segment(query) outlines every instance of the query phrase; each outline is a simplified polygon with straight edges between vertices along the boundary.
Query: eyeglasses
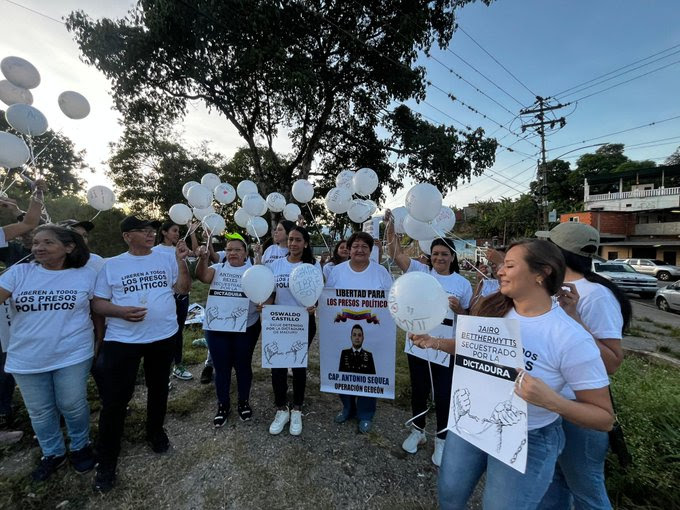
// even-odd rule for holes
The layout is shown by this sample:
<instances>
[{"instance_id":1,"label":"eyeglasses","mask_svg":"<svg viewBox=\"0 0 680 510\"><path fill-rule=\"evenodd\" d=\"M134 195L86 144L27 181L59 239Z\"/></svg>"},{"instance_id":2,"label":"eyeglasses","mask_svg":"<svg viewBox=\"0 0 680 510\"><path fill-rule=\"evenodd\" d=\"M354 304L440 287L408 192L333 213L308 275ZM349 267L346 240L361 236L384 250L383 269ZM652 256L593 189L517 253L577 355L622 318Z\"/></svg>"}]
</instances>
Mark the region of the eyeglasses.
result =
<instances>
[{"instance_id":1,"label":"eyeglasses","mask_svg":"<svg viewBox=\"0 0 680 510\"><path fill-rule=\"evenodd\" d=\"M127 232L131 233L135 232L142 233L147 236L151 235L155 236L157 234L155 230L147 228L148 229L132 229Z\"/></svg>"}]
</instances>

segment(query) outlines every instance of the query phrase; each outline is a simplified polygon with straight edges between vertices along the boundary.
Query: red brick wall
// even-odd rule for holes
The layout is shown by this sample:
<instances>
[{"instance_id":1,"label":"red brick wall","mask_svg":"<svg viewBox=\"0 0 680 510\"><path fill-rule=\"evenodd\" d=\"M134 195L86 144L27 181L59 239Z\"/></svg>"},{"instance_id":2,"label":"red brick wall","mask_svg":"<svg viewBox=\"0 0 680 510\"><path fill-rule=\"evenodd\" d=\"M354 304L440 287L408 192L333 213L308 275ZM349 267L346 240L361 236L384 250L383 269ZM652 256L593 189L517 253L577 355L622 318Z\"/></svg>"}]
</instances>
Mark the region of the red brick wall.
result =
<instances>
[{"instance_id":1,"label":"red brick wall","mask_svg":"<svg viewBox=\"0 0 680 510\"><path fill-rule=\"evenodd\" d=\"M633 214L616 212L589 211L587 212L581 212L569 213L560 215L560 222L569 222L571 218L578 217L578 221L595 227L602 233L623 235L628 236L634 234L635 218Z\"/></svg>"}]
</instances>

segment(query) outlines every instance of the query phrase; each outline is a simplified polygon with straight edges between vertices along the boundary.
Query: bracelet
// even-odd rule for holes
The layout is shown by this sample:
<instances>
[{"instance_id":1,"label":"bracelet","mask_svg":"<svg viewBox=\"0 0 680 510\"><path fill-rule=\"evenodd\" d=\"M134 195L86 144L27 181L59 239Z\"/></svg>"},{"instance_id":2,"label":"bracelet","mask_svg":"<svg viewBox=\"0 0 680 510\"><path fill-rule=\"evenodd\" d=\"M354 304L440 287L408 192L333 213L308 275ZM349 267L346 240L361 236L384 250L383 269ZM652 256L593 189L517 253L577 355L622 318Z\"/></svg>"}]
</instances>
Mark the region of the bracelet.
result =
<instances>
[{"instance_id":1,"label":"bracelet","mask_svg":"<svg viewBox=\"0 0 680 510\"><path fill-rule=\"evenodd\" d=\"M436 351L437 350L439 351L440 349L441 337L439 337L437 343Z\"/></svg>"}]
</instances>

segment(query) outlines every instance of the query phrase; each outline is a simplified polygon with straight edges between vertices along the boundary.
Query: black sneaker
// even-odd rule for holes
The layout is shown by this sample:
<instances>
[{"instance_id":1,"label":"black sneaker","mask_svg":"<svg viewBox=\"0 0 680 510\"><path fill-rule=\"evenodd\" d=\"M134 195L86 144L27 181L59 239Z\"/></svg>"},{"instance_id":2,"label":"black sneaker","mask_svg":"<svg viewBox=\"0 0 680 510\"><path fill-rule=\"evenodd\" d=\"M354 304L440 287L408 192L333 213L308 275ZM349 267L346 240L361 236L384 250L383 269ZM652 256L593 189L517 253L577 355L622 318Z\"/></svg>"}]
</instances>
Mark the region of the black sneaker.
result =
<instances>
[{"instance_id":1,"label":"black sneaker","mask_svg":"<svg viewBox=\"0 0 680 510\"><path fill-rule=\"evenodd\" d=\"M78 474L82 474L90 472L94 468L96 463L92 449L90 444L79 450L70 452L69 458L70 462L74 469Z\"/></svg>"},{"instance_id":2,"label":"black sneaker","mask_svg":"<svg viewBox=\"0 0 680 510\"><path fill-rule=\"evenodd\" d=\"M31 478L35 481L42 482L46 480L58 469L66 462L66 455L56 456L52 456L42 457L38 466L31 474Z\"/></svg>"},{"instance_id":3,"label":"black sneaker","mask_svg":"<svg viewBox=\"0 0 680 510\"><path fill-rule=\"evenodd\" d=\"M247 421L251 420L252 416L252 410L247 400L243 401L239 401L238 406L238 412L239 416L242 421Z\"/></svg>"},{"instance_id":4,"label":"black sneaker","mask_svg":"<svg viewBox=\"0 0 680 510\"><path fill-rule=\"evenodd\" d=\"M158 432L151 434L147 434L147 440L152 450L156 453L162 454L168 451L170 444L170 442L166 432L162 427Z\"/></svg>"},{"instance_id":5,"label":"black sneaker","mask_svg":"<svg viewBox=\"0 0 680 510\"><path fill-rule=\"evenodd\" d=\"M229 407L222 404L218 404L218 408L215 416L213 422L215 428L220 428L226 423L229 412Z\"/></svg>"},{"instance_id":6,"label":"black sneaker","mask_svg":"<svg viewBox=\"0 0 680 510\"><path fill-rule=\"evenodd\" d=\"M209 384L212 382L213 378L213 367L210 365L206 365L203 369L200 376L200 383L203 384Z\"/></svg>"},{"instance_id":7,"label":"black sneaker","mask_svg":"<svg viewBox=\"0 0 680 510\"><path fill-rule=\"evenodd\" d=\"M99 492L104 493L108 492L112 490L115 482L115 467L106 466L100 464L97 468L94 482L93 486L93 490Z\"/></svg>"}]
</instances>

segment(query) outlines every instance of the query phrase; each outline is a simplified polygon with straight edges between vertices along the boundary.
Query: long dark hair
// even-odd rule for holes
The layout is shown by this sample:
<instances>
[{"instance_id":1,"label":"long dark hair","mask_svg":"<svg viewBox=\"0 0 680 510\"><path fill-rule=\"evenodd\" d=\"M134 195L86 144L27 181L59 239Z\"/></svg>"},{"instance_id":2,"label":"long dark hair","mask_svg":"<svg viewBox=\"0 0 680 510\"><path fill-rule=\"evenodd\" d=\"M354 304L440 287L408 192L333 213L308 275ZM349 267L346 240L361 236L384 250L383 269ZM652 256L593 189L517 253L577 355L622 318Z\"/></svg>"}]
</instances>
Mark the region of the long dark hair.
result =
<instances>
[{"instance_id":1,"label":"long dark hair","mask_svg":"<svg viewBox=\"0 0 680 510\"><path fill-rule=\"evenodd\" d=\"M581 273L587 281L602 285L612 291L619 304L623 320L623 326L622 333L626 330L630 323L632 316L632 306L630 301L626 295L611 281L592 271L592 258L579 255L559 247L565 259L566 266L577 273Z\"/></svg>"},{"instance_id":2,"label":"long dark hair","mask_svg":"<svg viewBox=\"0 0 680 510\"><path fill-rule=\"evenodd\" d=\"M448 238L437 238L432 241L430 248L430 254L435 246L444 246L449 250L453 257L449 267L449 271L451 274L456 273L460 273L460 269L457 254L454 248L454 243L452 239ZM428 259L428 264L430 268L432 268L431 255Z\"/></svg>"},{"instance_id":3,"label":"long dark hair","mask_svg":"<svg viewBox=\"0 0 680 510\"><path fill-rule=\"evenodd\" d=\"M294 222L284 219L282 219L276 223L277 227L280 223L282 225L287 235L288 235L291 229L296 225ZM273 232L265 242L263 246L263 250L265 250L271 246L275 244L273 240Z\"/></svg>"},{"instance_id":4,"label":"long dark hair","mask_svg":"<svg viewBox=\"0 0 680 510\"><path fill-rule=\"evenodd\" d=\"M180 227L180 225L176 223L171 220L165 220L161 225L158 230L156 240L157 244L163 244L164 240L163 232L167 232L171 228L174 226Z\"/></svg>"},{"instance_id":5,"label":"long dark hair","mask_svg":"<svg viewBox=\"0 0 680 510\"><path fill-rule=\"evenodd\" d=\"M44 231L48 231L52 233L58 241L64 245L73 244L75 248L69 253L67 253L64 262L64 269L75 268L79 268L85 266L90 257L90 252L81 234L72 229L59 226L52 224L47 224L37 227L34 231L34 235Z\"/></svg>"},{"instance_id":6,"label":"long dark hair","mask_svg":"<svg viewBox=\"0 0 680 510\"><path fill-rule=\"evenodd\" d=\"M515 241L508 246L506 253L516 246L523 246L525 250L525 260L531 272L543 275L543 286L550 297L556 294L563 284L566 267L564 257L558 247L551 242L537 239ZM479 316L496 317L504 317L513 307L513 299L501 293L497 292L479 300L473 307L470 314Z\"/></svg>"},{"instance_id":7,"label":"long dark hair","mask_svg":"<svg viewBox=\"0 0 680 510\"><path fill-rule=\"evenodd\" d=\"M335 244L330 262L336 265L346 261L348 259L343 259L339 256L338 252L340 247L343 243L347 244L347 240L340 240Z\"/></svg>"},{"instance_id":8,"label":"long dark hair","mask_svg":"<svg viewBox=\"0 0 680 510\"><path fill-rule=\"evenodd\" d=\"M293 225L288 232L288 234L293 231L300 232L304 240L307 245L303 250L301 260L304 263L308 263L314 265L316 261L312 253L310 237L308 232L303 226Z\"/></svg>"}]
</instances>

